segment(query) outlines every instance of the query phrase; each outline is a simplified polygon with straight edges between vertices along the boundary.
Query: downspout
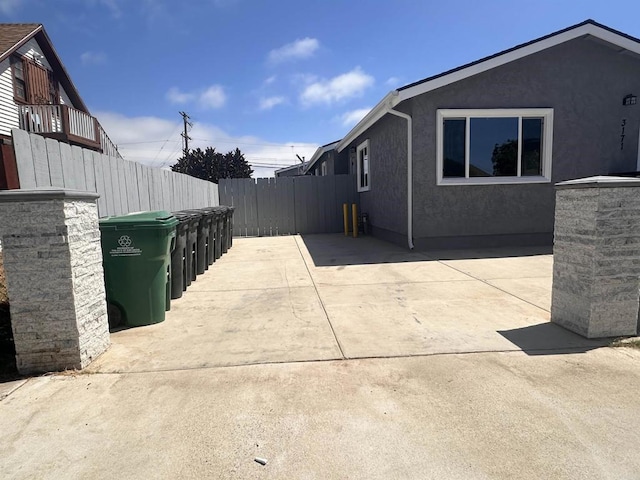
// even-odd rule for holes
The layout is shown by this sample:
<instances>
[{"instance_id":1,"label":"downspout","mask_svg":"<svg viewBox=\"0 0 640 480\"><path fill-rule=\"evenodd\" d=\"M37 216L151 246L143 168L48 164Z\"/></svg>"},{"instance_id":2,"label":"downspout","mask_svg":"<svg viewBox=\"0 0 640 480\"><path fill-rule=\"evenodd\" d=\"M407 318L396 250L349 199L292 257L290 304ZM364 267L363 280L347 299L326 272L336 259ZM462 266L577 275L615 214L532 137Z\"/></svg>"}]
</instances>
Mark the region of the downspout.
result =
<instances>
[{"instance_id":1,"label":"downspout","mask_svg":"<svg viewBox=\"0 0 640 480\"><path fill-rule=\"evenodd\" d=\"M394 110L390 101L386 112L408 120L407 121L407 210L407 236L408 246L411 251L414 247L413 240L413 221L412 208L413 204L412 191L412 117L406 113ZM395 95L397 95L398 91L394 91Z\"/></svg>"}]
</instances>

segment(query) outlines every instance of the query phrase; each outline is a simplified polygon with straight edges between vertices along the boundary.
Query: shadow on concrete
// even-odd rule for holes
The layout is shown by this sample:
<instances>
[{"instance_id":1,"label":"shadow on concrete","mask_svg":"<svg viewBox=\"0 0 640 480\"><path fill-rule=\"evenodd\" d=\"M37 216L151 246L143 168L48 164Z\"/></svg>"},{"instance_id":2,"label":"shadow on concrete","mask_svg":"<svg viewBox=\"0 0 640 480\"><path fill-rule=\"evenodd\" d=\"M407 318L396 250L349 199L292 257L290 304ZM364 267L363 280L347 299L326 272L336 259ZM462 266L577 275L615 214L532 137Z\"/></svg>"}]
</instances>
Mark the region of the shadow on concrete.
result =
<instances>
[{"instance_id":1,"label":"shadow on concrete","mask_svg":"<svg viewBox=\"0 0 640 480\"><path fill-rule=\"evenodd\" d=\"M527 247L523 246L521 247L501 247L477 249L447 250L435 250L421 252L432 260L450 260L473 259L486 259L497 258L520 257L536 256L543 255L549 255L553 254L553 246L533 246Z\"/></svg>"},{"instance_id":2,"label":"shadow on concrete","mask_svg":"<svg viewBox=\"0 0 640 480\"><path fill-rule=\"evenodd\" d=\"M569 331L554 323L548 322L511 330L498 331L498 333L515 345L528 355L548 355L578 353L584 353L591 350L607 346L611 343L611 339L588 339Z\"/></svg>"},{"instance_id":3,"label":"shadow on concrete","mask_svg":"<svg viewBox=\"0 0 640 480\"><path fill-rule=\"evenodd\" d=\"M316 267L329 266L335 266L358 265L388 263L423 262L429 260L422 253L412 252L395 244L383 241L370 236L360 236L356 238L342 234L303 234L301 237Z\"/></svg>"},{"instance_id":4,"label":"shadow on concrete","mask_svg":"<svg viewBox=\"0 0 640 480\"><path fill-rule=\"evenodd\" d=\"M552 253L552 247L492 248L457 250L410 251L406 248L371 236L361 236L355 238L341 234L303 234L301 237L316 267L329 266L337 266L391 263L422 262L430 260L448 260L517 257L540 255L547 255Z\"/></svg>"}]
</instances>

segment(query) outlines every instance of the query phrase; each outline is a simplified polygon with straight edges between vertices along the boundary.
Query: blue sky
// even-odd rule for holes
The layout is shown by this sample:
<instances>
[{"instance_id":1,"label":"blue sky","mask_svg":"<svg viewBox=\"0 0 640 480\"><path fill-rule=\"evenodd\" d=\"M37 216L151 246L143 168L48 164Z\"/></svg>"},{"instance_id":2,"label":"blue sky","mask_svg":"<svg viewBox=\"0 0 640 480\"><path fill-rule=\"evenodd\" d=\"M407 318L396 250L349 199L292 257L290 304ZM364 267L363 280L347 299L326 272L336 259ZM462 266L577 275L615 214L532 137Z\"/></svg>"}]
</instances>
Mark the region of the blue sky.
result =
<instances>
[{"instance_id":1,"label":"blue sky","mask_svg":"<svg viewBox=\"0 0 640 480\"><path fill-rule=\"evenodd\" d=\"M309 158L317 146L339 139L391 89L497 52L591 18L633 36L640 37L640 5L637 1L563 0L513 1L456 1L204 0L0 0L1 22L42 22L84 100L128 159L161 167L174 162L180 154L181 109L192 117L192 146L214 146L223 153L238 146L246 155L259 176L270 176L275 166L293 165L297 154Z\"/></svg>"}]
</instances>

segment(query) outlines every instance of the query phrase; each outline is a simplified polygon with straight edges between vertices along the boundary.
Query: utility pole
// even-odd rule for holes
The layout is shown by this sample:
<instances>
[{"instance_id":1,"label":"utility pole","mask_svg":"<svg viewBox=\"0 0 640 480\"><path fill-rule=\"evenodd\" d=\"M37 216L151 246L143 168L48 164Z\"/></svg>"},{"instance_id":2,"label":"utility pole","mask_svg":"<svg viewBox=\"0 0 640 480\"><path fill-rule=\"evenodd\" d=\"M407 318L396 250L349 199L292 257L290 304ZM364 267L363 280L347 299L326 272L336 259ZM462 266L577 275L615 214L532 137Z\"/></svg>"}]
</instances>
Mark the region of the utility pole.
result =
<instances>
[{"instance_id":1,"label":"utility pole","mask_svg":"<svg viewBox=\"0 0 640 480\"><path fill-rule=\"evenodd\" d=\"M190 118L188 114L183 111L179 112L183 119L184 131L181 135L183 138L183 155L186 159L189 149L188 142L193 139L188 135L188 127L192 127L193 125L189 120Z\"/></svg>"}]
</instances>

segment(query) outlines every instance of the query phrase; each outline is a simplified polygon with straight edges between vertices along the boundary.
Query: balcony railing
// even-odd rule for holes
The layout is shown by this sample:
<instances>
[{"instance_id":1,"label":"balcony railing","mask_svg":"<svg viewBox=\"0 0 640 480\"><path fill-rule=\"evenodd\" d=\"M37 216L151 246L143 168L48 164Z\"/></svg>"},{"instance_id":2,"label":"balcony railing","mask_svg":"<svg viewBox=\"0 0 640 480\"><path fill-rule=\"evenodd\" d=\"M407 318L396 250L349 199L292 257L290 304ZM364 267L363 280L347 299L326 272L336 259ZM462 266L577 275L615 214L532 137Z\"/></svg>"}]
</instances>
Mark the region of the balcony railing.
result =
<instances>
[{"instance_id":1,"label":"balcony railing","mask_svg":"<svg viewBox=\"0 0 640 480\"><path fill-rule=\"evenodd\" d=\"M119 156L116 147L103 130L96 118L84 112L72 108L66 105L18 105L20 129L93 149L112 156Z\"/></svg>"}]
</instances>

